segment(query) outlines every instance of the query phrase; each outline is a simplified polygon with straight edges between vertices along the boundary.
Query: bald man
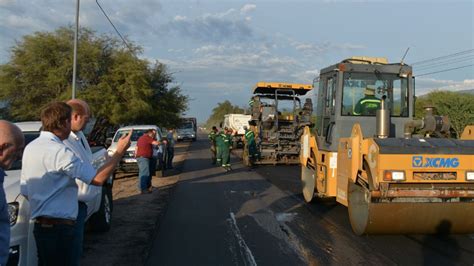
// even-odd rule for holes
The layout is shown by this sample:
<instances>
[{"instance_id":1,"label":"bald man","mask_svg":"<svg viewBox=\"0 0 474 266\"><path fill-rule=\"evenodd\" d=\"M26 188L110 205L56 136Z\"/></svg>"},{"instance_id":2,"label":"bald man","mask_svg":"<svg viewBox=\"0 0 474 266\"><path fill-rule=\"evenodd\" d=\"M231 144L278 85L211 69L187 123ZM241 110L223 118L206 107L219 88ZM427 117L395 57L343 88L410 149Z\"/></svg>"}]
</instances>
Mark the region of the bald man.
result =
<instances>
[{"instance_id":1,"label":"bald man","mask_svg":"<svg viewBox=\"0 0 474 266\"><path fill-rule=\"evenodd\" d=\"M5 174L4 170L8 170L19 157L24 145L24 138L20 128L9 122L4 120L0 120L0 265L6 265L9 255L10 229L10 225L8 211L8 207L3 186Z\"/></svg>"},{"instance_id":2,"label":"bald man","mask_svg":"<svg viewBox=\"0 0 474 266\"><path fill-rule=\"evenodd\" d=\"M86 138L82 131L86 126L90 117L90 110L89 106L85 101L78 99L72 99L66 103L72 108L71 117L71 131L68 138L62 141L64 144L71 149L78 158L92 166L93 157L90 147ZM89 185L79 179L75 179L78 189L78 214L76 222L74 245L72 259L76 264L74 265L80 265L80 261L83 249L83 238L86 218L91 215L94 208L98 203L100 205L102 186ZM93 201L98 199L99 202Z\"/></svg>"}]
</instances>

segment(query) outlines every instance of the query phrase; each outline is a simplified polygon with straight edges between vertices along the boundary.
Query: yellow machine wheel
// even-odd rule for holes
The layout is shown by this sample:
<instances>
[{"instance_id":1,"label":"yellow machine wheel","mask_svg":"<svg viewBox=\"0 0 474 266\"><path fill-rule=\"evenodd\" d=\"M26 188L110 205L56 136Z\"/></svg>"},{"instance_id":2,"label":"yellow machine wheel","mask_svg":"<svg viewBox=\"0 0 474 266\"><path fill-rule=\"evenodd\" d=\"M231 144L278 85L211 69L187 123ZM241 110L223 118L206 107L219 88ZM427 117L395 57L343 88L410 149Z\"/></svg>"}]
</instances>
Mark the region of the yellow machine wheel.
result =
<instances>
[{"instance_id":1,"label":"yellow machine wheel","mask_svg":"<svg viewBox=\"0 0 474 266\"><path fill-rule=\"evenodd\" d=\"M301 178L302 178L301 182L302 186L302 190L305 201L309 203L313 199L315 187L315 172L313 169L306 167L308 166L301 165Z\"/></svg>"},{"instance_id":2,"label":"yellow machine wheel","mask_svg":"<svg viewBox=\"0 0 474 266\"><path fill-rule=\"evenodd\" d=\"M350 182L348 190L348 209L350 222L354 232L359 235L366 234L441 234L474 233L474 202L470 201L452 202L371 202L369 190L358 184Z\"/></svg>"},{"instance_id":3,"label":"yellow machine wheel","mask_svg":"<svg viewBox=\"0 0 474 266\"><path fill-rule=\"evenodd\" d=\"M349 182L348 193L348 209L350 222L353 230L357 235L361 235L365 233L367 226L369 222L369 206L370 196L368 190L357 184Z\"/></svg>"}]
</instances>

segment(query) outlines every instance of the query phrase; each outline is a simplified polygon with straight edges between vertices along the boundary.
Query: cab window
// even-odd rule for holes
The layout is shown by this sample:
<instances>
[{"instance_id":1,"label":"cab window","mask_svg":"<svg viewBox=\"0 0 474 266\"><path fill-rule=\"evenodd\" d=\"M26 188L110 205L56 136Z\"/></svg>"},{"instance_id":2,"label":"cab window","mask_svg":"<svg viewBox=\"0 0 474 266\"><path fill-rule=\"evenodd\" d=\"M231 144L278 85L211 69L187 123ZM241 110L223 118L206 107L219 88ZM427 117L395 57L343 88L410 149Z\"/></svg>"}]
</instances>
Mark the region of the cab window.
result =
<instances>
[{"instance_id":1,"label":"cab window","mask_svg":"<svg viewBox=\"0 0 474 266\"><path fill-rule=\"evenodd\" d=\"M395 74L350 73L344 73L343 96L341 110L341 115L346 116L376 116L376 110L380 108L380 101L384 95L386 106L391 112L391 116L398 117L408 117L408 82L406 78L401 78Z\"/></svg>"}]
</instances>

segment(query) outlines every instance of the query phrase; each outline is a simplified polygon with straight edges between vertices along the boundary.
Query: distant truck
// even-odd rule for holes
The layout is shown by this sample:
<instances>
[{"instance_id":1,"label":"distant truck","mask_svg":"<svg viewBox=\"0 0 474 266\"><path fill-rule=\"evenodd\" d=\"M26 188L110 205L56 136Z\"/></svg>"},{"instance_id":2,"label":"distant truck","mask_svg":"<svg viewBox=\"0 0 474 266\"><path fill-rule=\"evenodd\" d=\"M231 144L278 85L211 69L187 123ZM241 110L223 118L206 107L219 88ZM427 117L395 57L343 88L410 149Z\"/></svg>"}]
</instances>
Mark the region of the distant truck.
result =
<instances>
[{"instance_id":1,"label":"distant truck","mask_svg":"<svg viewBox=\"0 0 474 266\"><path fill-rule=\"evenodd\" d=\"M197 121L195 117L192 117L188 118L184 118L180 119L182 120L181 124L177 129L177 140L180 141L188 139L189 140L196 141L197 135Z\"/></svg>"},{"instance_id":2,"label":"distant truck","mask_svg":"<svg viewBox=\"0 0 474 266\"><path fill-rule=\"evenodd\" d=\"M223 127L231 128L234 132L233 137L233 148L241 147L243 146L242 137L245 133L244 126L249 126L249 120L251 120L251 115L239 114L228 114L224 116L224 120Z\"/></svg>"}]
</instances>

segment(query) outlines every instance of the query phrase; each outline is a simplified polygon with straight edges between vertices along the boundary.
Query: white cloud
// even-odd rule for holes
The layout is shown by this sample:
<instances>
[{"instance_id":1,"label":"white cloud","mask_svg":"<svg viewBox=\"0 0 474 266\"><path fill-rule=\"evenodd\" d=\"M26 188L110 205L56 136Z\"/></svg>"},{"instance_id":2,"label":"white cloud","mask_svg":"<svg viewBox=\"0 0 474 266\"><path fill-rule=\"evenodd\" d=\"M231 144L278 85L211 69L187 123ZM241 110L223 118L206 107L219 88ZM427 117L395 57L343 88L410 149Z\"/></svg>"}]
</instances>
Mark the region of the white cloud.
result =
<instances>
[{"instance_id":1,"label":"white cloud","mask_svg":"<svg viewBox=\"0 0 474 266\"><path fill-rule=\"evenodd\" d=\"M296 50L301 52L306 55L310 55L317 56L330 51L347 51L364 49L366 47L362 45L347 43L337 44L327 41L319 44L303 43L297 41L289 40L290 45L294 47Z\"/></svg>"},{"instance_id":2,"label":"white cloud","mask_svg":"<svg viewBox=\"0 0 474 266\"><path fill-rule=\"evenodd\" d=\"M7 27L16 28L40 29L41 23L38 21L31 17L13 15L9 15L4 19L2 19L3 24Z\"/></svg>"},{"instance_id":3,"label":"white cloud","mask_svg":"<svg viewBox=\"0 0 474 266\"><path fill-rule=\"evenodd\" d=\"M215 42L219 43L229 41L244 41L250 39L254 34L248 23L248 21L244 18L232 16L235 12L235 9L230 9L222 13L210 14L205 14L199 17L193 18L189 18L181 16L176 16L173 20L168 22L163 25L159 26L157 32L165 34L170 33L174 33L182 37L189 38L203 42L211 43Z\"/></svg>"},{"instance_id":4,"label":"white cloud","mask_svg":"<svg viewBox=\"0 0 474 266\"><path fill-rule=\"evenodd\" d=\"M174 21L183 21L187 20L187 17L185 16L177 15L174 17Z\"/></svg>"},{"instance_id":5,"label":"white cloud","mask_svg":"<svg viewBox=\"0 0 474 266\"><path fill-rule=\"evenodd\" d=\"M300 71L293 74L292 77L294 77L294 79L305 83L312 84L315 77L318 76L320 71L318 69L314 69L312 70Z\"/></svg>"},{"instance_id":6,"label":"white cloud","mask_svg":"<svg viewBox=\"0 0 474 266\"><path fill-rule=\"evenodd\" d=\"M468 79L460 81L450 80L440 80L432 78L416 78L416 95L423 95L435 90L439 90L458 91L474 89L474 79Z\"/></svg>"},{"instance_id":7,"label":"white cloud","mask_svg":"<svg viewBox=\"0 0 474 266\"><path fill-rule=\"evenodd\" d=\"M256 5L254 4L247 4L243 6L240 10L241 14L245 14L256 9Z\"/></svg>"}]
</instances>

